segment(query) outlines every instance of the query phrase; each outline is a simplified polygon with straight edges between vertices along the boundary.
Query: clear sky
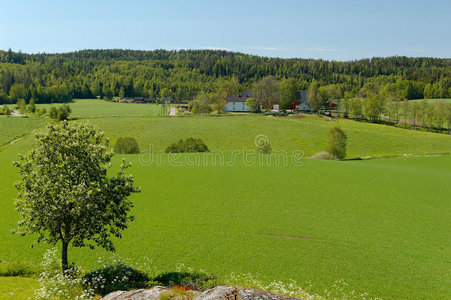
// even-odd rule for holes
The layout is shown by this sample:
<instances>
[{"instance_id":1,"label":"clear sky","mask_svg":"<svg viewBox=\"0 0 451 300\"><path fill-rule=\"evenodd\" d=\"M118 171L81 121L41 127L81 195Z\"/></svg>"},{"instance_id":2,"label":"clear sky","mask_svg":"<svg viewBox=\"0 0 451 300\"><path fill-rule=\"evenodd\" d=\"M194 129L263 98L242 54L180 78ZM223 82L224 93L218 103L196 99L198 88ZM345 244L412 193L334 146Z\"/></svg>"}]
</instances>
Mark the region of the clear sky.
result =
<instances>
[{"instance_id":1,"label":"clear sky","mask_svg":"<svg viewBox=\"0 0 451 300\"><path fill-rule=\"evenodd\" d=\"M85 49L109 49L114 48L150 50L157 49L222 49L266 56L316 58L340 60L348 60L378 56L404 55L408 56L451 57L451 1L431 0L427 1L385 0L338 0L334 1L320 0L275 0L271 1L261 0L226 0L122 0L77 0L0 0L0 49L21 50L28 53L45 52L63 52Z\"/></svg>"}]
</instances>

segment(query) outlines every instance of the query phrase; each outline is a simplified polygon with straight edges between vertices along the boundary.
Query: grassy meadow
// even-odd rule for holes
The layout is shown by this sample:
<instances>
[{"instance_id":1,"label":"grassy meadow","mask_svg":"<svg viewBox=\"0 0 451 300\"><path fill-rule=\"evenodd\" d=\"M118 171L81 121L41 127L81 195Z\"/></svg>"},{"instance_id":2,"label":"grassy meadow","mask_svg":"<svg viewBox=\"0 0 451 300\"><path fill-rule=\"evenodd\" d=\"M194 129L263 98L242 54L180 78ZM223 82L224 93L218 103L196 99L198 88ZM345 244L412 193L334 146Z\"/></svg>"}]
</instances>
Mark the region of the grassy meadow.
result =
<instances>
[{"instance_id":1,"label":"grassy meadow","mask_svg":"<svg viewBox=\"0 0 451 300\"><path fill-rule=\"evenodd\" d=\"M0 277L0 300L5 300L28 299L34 299L34 289L39 288L39 284L37 279L20 277Z\"/></svg>"},{"instance_id":2,"label":"grassy meadow","mask_svg":"<svg viewBox=\"0 0 451 300\"><path fill-rule=\"evenodd\" d=\"M140 104L114 103L97 100L76 100L71 105L73 118L84 118L77 121L88 121L103 130L113 143L119 137L128 136L136 138L142 151L162 151L171 143L181 138L200 137L205 141L210 150L231 151L255 150L255 137L262 134L266 135L273 149L290 153L301 150L308 156L324 150L328 130L338 122L309 114L302 118L288 117L267 117L250 114L233 114L229 116L220 116L156 117L161 106L153 104ZM451 137L447 135L408 130L382 125L340 119L339 124L348 134L348 158L411 155L444 154L451 152ZM46 119L36 118L29 118L22 122L17 118L0 118L1 133L0 144L0 152L16 153L26 151L33 146L33 131L45 126ZM154 117L140 117L143 112L156 113ZM94 118L86 118L92 105L92 114L99 114ZM22 137L12 144L8 144L18 136ZM118 113L121 117L113 117Z\"/></svg>"},{"instance_id":3,"label":"grassy meadow","mask_svg":"<svg viewBox=\"0 0 451 300\"><path fill-rule=\"evenodd\" d=\"M451 103L451 99L447 98L442 98L440 99L426 99L426 100L429 104L433 104L434 103L443 101L449 103ZM420 102L424 100L425 99L416 99L412 100L409 100L409 102L415 101L416 102Z\"/></svg>"},{"instance_id":4,"label":"grassy meadow","mask_svg":"<svg viewBox=\"0 0 451 300\"><path fill-rule=\"evenodd\" d=\"M321 294L338 280L343 280L358 293L368 292L370 296L386 299L447 299L450 293L451 204L448 198L451 183L451 136L340 119L339 123L348 135L348 158L369 157L413 156L385 159L343 161L301 160L301 165L290 156L294 151L302 150L306 157L324 150L327 132L336 122L310 115L301 118L287 117L267 117L249 114L222 116L157 117L159 106L150 104L128 104L110 103L97 100L78 100L71 104L74 118L97 125L113 141L119 137L130 136L137 139L143 154L115 156L112 162L116 170L122 156L134 163L131 172L143 192L133 196L135 220L125 232L122 239L115 241L118 256L143 264L148 256L158 270L173 270L180 263L225 277L232 273L250 273L267 282L294 279L302 286L311 282L312 292ZM0 198L0 260L39 263L47 246L40 245L30 248L32 238L11 235L19 216L14 209L15 188L13 184L19 174L10 162L33 146L32 132L43 129L48 120L39 118L5 118L0 118L0 178L2 194ZM202 138L211 150L221 150L216 159L224 158L223 164L212 160L213 153L172 155L158 153L173 141L191 136ZM243 156L243 150L255 150L254 138L261 134L267 136L273 149L286 151L286 161L280 165L261 161L258 155ZM68 259L88 269L97 267L97 257L110 255L103 251L71 248ZM0 278L0 300L7 290L20 285L18 279ZM143 118L140 111L146 111L149 115Z\"/></svg>"},{"instance_id":5,"label":"grassy meadow","mask_svg":"<svg viewBox=\"0 0 451 300\"><path fill-rule=\"evenodd\" d=\"M146 104L124 103L117 103L94 99L76 99L69 104L72 110L70 117L78 119L83 118L94 118L128 116L134 117L135 116L156 116L160 114L161 110L161 106L154 104ZM48 111L52 105L57 107L62 104L39 104L38 108L44 108Z\"/></svg>"},{"instance_id":6,"label":"grassy meadow","mask_svg":"<svg viewBox=\"0 0 451 300\"><path fill-rule=\"evenodd\" d=\"M284 167L256 163L248 167L240 157L225 156L226 163L235 159L231 167L209 164L192 167L188 163L196 160L197 155L181 155L177 160L182 166L170 164L168 155L162 155L160 164L156 159L151 165L144 165L138 155L124 155L135 164L132 170L137 183L142 187L142 193L132 197L135 205L133 212L136 218L121 240L116 241L118 255L136 262L145 262L144 256L149 257L158 269L173 269L179 263L225 276L232 272L258 274L264 281L296 279L301 284L311 281L313 291L320 292L329 287L337 280L344 280L355 290L386 299L427 298L444 299L449 291L449 261L451 210L449 196L451 156L341 162L304 159L302 166L288 162ZM0 154L0 164L4 167L0 179L5 187L0 205L0 257L7 261L22 259L40 262L44 246L29 248L31 237L21 237L10 234L18 217L14 210L13 201L15 194L13 183L17 175L10 162L15 156L11 154ZM78 250L70 249L70 259L86 267L96 267L97 257L107 255L102 251ZM120 157L115 157L113 165L118 166Z\"/></svg>"}]
</instances>

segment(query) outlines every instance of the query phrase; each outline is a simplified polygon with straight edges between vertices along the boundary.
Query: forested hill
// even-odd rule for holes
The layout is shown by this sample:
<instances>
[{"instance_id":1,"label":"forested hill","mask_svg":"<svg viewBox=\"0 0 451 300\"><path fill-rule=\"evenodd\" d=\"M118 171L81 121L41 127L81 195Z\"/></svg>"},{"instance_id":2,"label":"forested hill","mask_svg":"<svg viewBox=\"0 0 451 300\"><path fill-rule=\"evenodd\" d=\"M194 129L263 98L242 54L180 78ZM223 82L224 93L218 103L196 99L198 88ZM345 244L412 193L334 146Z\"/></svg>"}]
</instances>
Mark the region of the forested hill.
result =
<instances>
[{"instance_id":1,"label":"forested hill","mask_svg":"<svg viewBox=\"0 0 451 300\"><path fill-rule=\"evenodd\" d=\"M225 51L209 50L182 50L176 51L158 50L150 51L128 50L83 50L75 52L56 54L27 54L10 51L0 51L0 103L14 102L18 97L28 99L34 97L37 102L62 101L72 98L92 98L96 96L138 96L159 97L163 88L169 88L175 97L182 100L191 99L201 91L212 92L219 82L226 80L236 80L240 90L250 89L255 82L267 76L274 76L279 79L294 78L300 89L307 89L311 81L316 81L320 86L339 85L342 91L355 95L366 89L377 92L384 87L395 91L406 99L451 97L451 59L394 57L366 59L344 62L296 58L292 59L270 58Z\"/></svg>"}]
</instances>

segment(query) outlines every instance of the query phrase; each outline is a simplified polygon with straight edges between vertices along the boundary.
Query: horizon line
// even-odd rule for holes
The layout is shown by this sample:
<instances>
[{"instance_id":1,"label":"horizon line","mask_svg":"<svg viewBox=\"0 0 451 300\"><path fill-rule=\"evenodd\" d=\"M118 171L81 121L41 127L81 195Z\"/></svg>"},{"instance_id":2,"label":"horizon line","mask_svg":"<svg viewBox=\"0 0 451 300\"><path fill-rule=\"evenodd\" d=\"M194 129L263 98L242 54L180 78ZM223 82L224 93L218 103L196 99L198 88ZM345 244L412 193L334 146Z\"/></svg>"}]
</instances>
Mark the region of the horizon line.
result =
<instances>
[{"instance_id":1,"label":"horizon line","mask_svg":"<svg viewBox=\"0 0 451 300\"><path fill-rule=\"evenodd\" d=\"M349 62L365 60L369 60L377 58L382 58L382 59L398 57L413 58L427 58L436 59L451 60L451 57L423 56L411 56L394 54L387 56L381 56L363 57L351 59L328 59L322 58L302 57L298 56L288 57L274 56L262 55L236 50L229 48L211 47L189 48L174 47L164 48L145 49L121 48L95 48L73 49L51 52L42 51L40 50L27 52L20 50L13 50L11 47L6 50L1 48L0 51L8 52L10 50L16 53L20 53L28 55L37 55L42 54L51 55L66 54L87 51L108 51L112 50L133 51L153 52L155 51L162 50L170 52L189 51L199 51L222 52L233 53L272 59L282 59L287 60L294 59L315 60L319 60L331 62Z\"/></svg>"}]
</instances>

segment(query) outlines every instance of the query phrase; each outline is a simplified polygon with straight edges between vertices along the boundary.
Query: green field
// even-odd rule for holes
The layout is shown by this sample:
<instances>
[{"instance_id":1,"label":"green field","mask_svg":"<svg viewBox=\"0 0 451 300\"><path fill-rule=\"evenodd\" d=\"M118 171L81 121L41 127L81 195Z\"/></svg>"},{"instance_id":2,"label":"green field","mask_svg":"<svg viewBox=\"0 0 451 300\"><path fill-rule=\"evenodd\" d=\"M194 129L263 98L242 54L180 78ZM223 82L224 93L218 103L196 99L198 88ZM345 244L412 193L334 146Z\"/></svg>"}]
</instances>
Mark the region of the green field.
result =
<instances>
[{"instance_id":1,"label":"green field","mask_svg":"<svg viewBox=\"0 0 451 300\"><path fill-rule=\"evenodd\" d=\"M18 139L20 139L25 135L29 135L34 130L43 127L48 122L42 118L26 118L12 117L0 116L0 147L10 143L18 142Z\"/></svg>"},{"instance_id":2,"label":"green field","mask_svg":"<svg viewBox=\"0 0 451 300\"><path fill-rule=\"evenodd\" d=\"M18 277L0 277L0 300L5 300L28 299L34 299L34 289L39 288L39 285L37 279Z\"/></svg>"},{"instance_id":3,"label":"green field","mask_svg":"<svg viewBox=\"0 0 451 300\"><path fill-rule=\"evenodd\" d=\"M163 155L161 164L142 165L138 155L125 156L134 163L133 172L135 179L142 188L142 193L133 197L135 221L116 244L119 255L138 262L148 255L159 269L173 269L180 263L224 276L232 272L258 274L266 281L294 279L301 283L312 281L314 291L321 292L338 280L345 280L354 290L387 299L405 299L409 298L442 299L449 295L450 278L449 265L451 210L449 196L451 156L344 162L322 161L305 159L302 167L289 162L285 167L262 165L245 166L239 156L233 166L202 165L194 167L187 166L186 155L179 158L183 166L170 166L167 155ZM23 258L39 262L44 247L29 249L30 237L12 236L10 232L18 218L13 207L15 191L12 185L17 173L9 163L15 156L11 154L0 154L0 164L3 168L0 177L4 187L0 215L0 257L7 261ZM69 258L86 267L95 267L98 256L104 255L103 251L71 250ZM233 158L229 155L225 155L226 162ZM117 166L120 157L116 157L114 161Z\"/></svg>"},{"instance_id":4,"label":"green field","mask_svg":"<svg viewBox=\"0 0 451 300\"><path fill-rule=\"evenodd\" d=\"M160 114L161 110L161 106L155 104L121 103L117 103L100 100L88 99L78 99L69 104L72 110L70 118L96 118L107 117L130 116L156 116ZM51 106L58 106L61 104L37 104L38 109L44 108L48 111Z\"/></svg>"},{"instance_id":5,"label":"green field","mask_svg":"<svg viewBox=\"0 0 451 300\"><path fill-rule=\"evenodd\" d=\"M169 144L181 138L194 137L203 138L210 150L231 151L255 150L255 137L262 134L267 136L273 149L289 153L300 150L308 156L324 150L328 130L337 123L316 116L308 115L302 118L280 118L251 115L233 115L220 117L207 116L203 117L192 116L175 118L171 117L95 118L88 121L105 131L106 136L110 137L112 144L119 137L128 136L136 138L142 151L151 151L156 152L164 150ZM444 134L438 134L402 129L384 125L358 122L343 119L338 122L348 135L348 158L411 155L446 154L451 152L451 136ZM26 151L33 145L33 135L29 133L13 144L0 147L0 151L14 153ZM37 129L36 126L29 125L29 130Z\"/></svg>"},{"instance_id":6,"label":"green field","mask_svg":"<svg viewBox=\"0 0 451 300\"><path fill-rule=\"evenodd\" d=\"M444 99L426 99L429 104L430 104L442 101L449 103L451 103L451 99L447 98L442 98ZM425 99L417 99L413 100L409 100L409 102L414 101L422 101Z\"/></svg>"},{"instance_id":7,"label":"green field","mask_svg":"<svg viewBox=\"0 0 451 300\"><path fill-rule=\"evenodd\" d=\"M124 155L135 165L131 170L143 193L133 196L135 220L124 233L123 239L116 241L118 255L140 264L149 256L158 270L173 270L180 263L225 277L231 273L251 273L266 282L294 279L306 287L311 280L313 292L322 294L338 280L345 280L353 290L385 299L447 299L450 293L451 207L448 194L451 181L451 155L451 136L341 119L339 123L348 135L348 157L413 156L384 159L340 162L302 159L302 166L292 161L291 154L301 149L306 157L324 150L327 132L336 122L315 116L277 118L248 114L225 116L156 117L160 108L151 104L123 104L92 100L78 100L71 104L74 118L83 118L77 122L89 122L100 127L111 140L124 136L136 137L143 155ZM43 130L49 119L0 117L0 170L1 191L0 204L0 261L24 260L39 263L46 246L29 247L33 238L11 235L19 216L14 209L16 170L10 163L33 146L33 132ZM191 136L202 138L214 153L198 155L175 155L159 154L170 142ZM255 150L254 138L262 134L267 136L273 149L283 151L287 160L278 166L274 161L269 165L252 154L243 162L244 150ZM100 250L70 249L69 259L88 269L97 267L97 257L109 255ZM0 298L8 291L21 287L20 279L0 278ZM113 163L116 168L121 157L115 156ZM36 282L30 282L29 286L34 287Z\"/></svg>"}]
</instances>

